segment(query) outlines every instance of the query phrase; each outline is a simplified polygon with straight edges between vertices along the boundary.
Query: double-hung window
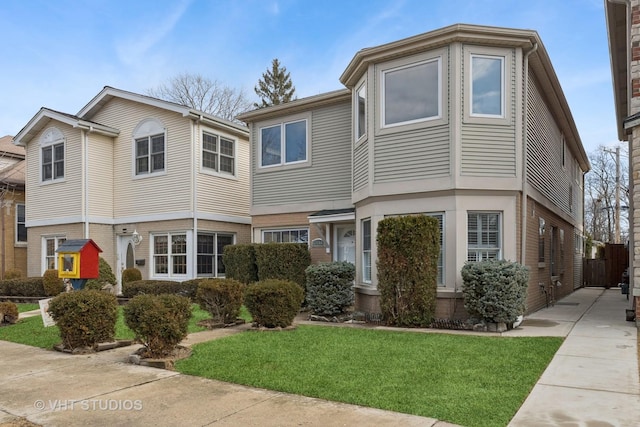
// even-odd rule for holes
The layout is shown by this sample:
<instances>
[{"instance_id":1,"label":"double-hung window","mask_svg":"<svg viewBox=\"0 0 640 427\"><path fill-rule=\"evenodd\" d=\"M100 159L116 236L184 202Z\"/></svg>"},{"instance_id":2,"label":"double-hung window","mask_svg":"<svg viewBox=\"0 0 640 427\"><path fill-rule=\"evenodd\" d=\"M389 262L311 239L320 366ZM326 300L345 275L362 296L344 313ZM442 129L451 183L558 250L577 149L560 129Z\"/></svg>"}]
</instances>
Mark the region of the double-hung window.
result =
<instances>
[{"instance_id":1,"label":"double-hung window","mask_svg":"<svg viewBox=\"0 0 640 427\"><path fill-rule=\"evenodd\" d=\"M160 275L170 277L179 277L186 276L187 272L187 235L184 233L169 233L167 234L157 234L152 236L153 242L153 269L154 275Z\"/></svg>"},{"instance_id":2,"label":"double-hung window","mask_svg":"<svg viewBox=\"0 0 640 427\"><path fill-rule=\"evenodd\" d=\"M471 116L500 118L504 117L505 95L505 90L504 67L505 58L500 56L479 55L473 54L470 55L471 63Z\"/></svg>"},{"instance_id":3,"label":"double-hung window","mask_svg":"<svg viewBox=\"0 0 640 427\"><path fill-rule=\"evenodd\" d=\"M165 170L165 134L160 134L139 138L135 140L136 175L148 174L160 172Z\"/></svg>"},{"instance_id":4,"label":"double-hung window","mask_svg":"<svg viewBox=\"0 0 640 427\"><path fill-rule=\"evenodd\" d=\"M55 236L43 238L43 262L44 260L43 270L52 269L58 269L58 262L56 254L56 251L59 246L66 241L66 237Z\"/></svg>"},{"instance_id":5,"label":"double-hung window","mask_svg":"<svg viewBox=\"0 0 640 427\"><path fill-rule=\"evenodd\" d=\"M204 132L202 140L203 144L202 149L202 165L204 169L225 174L234 175L235 171L235 144L233 140L209 133Z\"/></svg>"},{"instance_id":6,"label":"double-hung window","mask_svg":"<svg viewBox=\"0 0 640 427\"><path fill-rule=\"evenodd\" d=\"M199 233L197 239L197 275L200 277L224 277L225 273L225 268L222 260L223 250L225 246L234 244L234 237L232 234L212 233Z\"/></svg>"},{"instance_id":7,"label":"double-hung window","mask_svg":"<svg viewBox=\"0 0 640 427\"><path fill-rule=\"evenodd\" d=\"M65 175L65 139L64 134L58 129L53 127L46 130L40 138L41 154L40 152L41 182L50 182L63 179Z\"/></svg>"},{"instance_id":8,"label":"double-hung window","mask_svg":"<svg viewBox=\"0 0 640 427\"><path fill-rule=\"evenodd\" d=\"M15 239L16 243L26 243L27 241L26 215L25 205L20 203L16 204L15 219L16 219L15 230Z\"/></svg>"},{"instance_id":9,"label":"double-hung window","mask_svg":"<svg viewBox=\"0 0 640 427\"><path fill-rule=\"evenodd\" d=\"M501 259L501 214L498 212L468 212L468 256L467 260L471 262L492 259Z\"/></svg>"},{"instance_id":10,"label":"double-hung window","mask_svg":"<svg viewBox=\"0 0 640 427\"><path fill-rule=\"evenodd\" d=\"M283 165L306 162L308 159L307 119L303 119L260 128L260 166L265 167Z\"/></svg>"},{"instance_id":11,"label":"double-hung window","mask_svg":"<svg viewBox=\"0 0 640 427\"><path fill-rule=\"evenodd\" d=\"M357 90L356 95L356 140L362 138L366 133L367 122L366 117L367 112L366 105L366 84L364 84Z\"/></svg>"},{"instance_id":12,"label":"double-hung window","mask_svg":"<svg viewBox=\"0 0 640 427\"><path fill-rule=\"evenodd\" d=\"M442 114L441 109L441 58L437 58L415 63L382 71L382 92L383 96L382 123L383 127L414 123L440 118Z\"/></svg>"},{"instance_id":13,"label":"double-hung window","mask_svg":"<svg viewBox=\"0 0 640 427\"><path fill-rule=\"evenodd\" d=\"M262 243L269 243L273 242L278 243L308 243L309 239L309 228L298 228L294 229L265 230L262 231Z\"/></svg>"},{"instance_id":14,"label":"double-hung window","mask_svg":"<svg viewBox=\"0 0 640 427\"><path fill-rule=\"evenodd\" d=\"M372 254L371 250L372 246L371 223L371 219L369 218L361 221L362 235L362 266L363 282L367 283L371 283L372 277Z\"/></svg>"}]
</instances>

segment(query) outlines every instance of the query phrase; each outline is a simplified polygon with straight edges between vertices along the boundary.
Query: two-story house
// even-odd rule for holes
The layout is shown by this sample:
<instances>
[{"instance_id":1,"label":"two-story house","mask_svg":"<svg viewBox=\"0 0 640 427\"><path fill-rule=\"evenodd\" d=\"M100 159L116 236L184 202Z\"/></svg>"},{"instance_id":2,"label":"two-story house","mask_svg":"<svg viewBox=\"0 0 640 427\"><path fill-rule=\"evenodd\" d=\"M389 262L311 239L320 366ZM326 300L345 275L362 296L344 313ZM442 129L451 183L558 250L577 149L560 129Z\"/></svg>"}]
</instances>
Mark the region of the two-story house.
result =
<instances>
[{"instance_id":1,"label":"two-story house","mask_svg":"<svg viewBox=\"0 0 640 427\"><path fill-rule=\"evenodd\" d=\"M640 327L640 263L640 240L636 234L640 227L640 210L635 207L636 196L640 188L640 176L638 172L640 165L640 154L638 147L640 136L640 48L640 0L620 1L604 0L611 67L618 139L622 141L627 141L629 145L629 181L630 201L629 220L630 225L629 236L629 259L630 303L629 310L635 311L636 324Z\"/></svg>"},{"instance_id":2,"label":"two-story house","mask_svg":"<svg viewBox=\"0 0 640 427\"><path fill-rule=\"evenodd\" d=\"M427 214L439 219L442 249L439 260L437 317L463 316L461 269L466 262L494 258L517 261L529 266L528 311L534 311L582 286L583 176L590 166L566 100L543 43L535 31L468 25L455 25L357 52L340 78L345 89L246 113L239 117L249 125L251 146L251 211L254 242L308 241L313 261L347 260L356 264L356 310L378 312L376 228L379 221L391 215Z\"/></svg>"},{"instance_id":3,"label":"two-story house","mask_svg":"<svg viewBox=\"0 0 640 427\"><path fill-rule=\"evenodd\" d=\"M28 246L28 275L39 276L47 269L57 268L56 249L65 239L92 238L103 251L101 255L111 266L120 282L120 271L131 266L140 269L145 279L187 280L196 277L212 277L223 275L222 250L225 245L250 241L248 144L248 131L245 127L181 105L109 87L105 88L74 116L43 107L14 138L14 143L26 149L26 175Z\"/></svg>"},{"instance_id":4,"label":"two-story house","mask_svg":"<svg viewBox=\"0 0 640 427\"><path fill-rule=\"evenodd\" d=\"M19 270L22 276L27 276L27 233L25 221L25 153L24 148L13 145L11 136L5 136L0 139L0 241L2 245L0 249L0 278L4 279L6 271L13 270Z\"/></svg>"}]
</instances>

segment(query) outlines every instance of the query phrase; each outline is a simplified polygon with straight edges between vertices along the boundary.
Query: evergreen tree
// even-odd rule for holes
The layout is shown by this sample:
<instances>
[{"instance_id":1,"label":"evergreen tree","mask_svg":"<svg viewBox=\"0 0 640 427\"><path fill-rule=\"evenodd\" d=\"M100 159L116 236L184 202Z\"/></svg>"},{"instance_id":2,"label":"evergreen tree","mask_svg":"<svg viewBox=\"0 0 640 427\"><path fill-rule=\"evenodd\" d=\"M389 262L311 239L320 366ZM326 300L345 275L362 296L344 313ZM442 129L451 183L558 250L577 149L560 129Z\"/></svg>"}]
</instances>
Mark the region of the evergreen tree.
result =
<instances>
[{"instance_id":1,"label":"evergreen tree","mask_svg":"<svg viewBox=\"0 0 640 427\"><path fill-rule=\"evenodd\" d=\"M256 93L261 99L261 103L254 103L255 108L261 108L273 105L277 105L288 102L294 99L295 88L291 80L290 73L286 71L286 67L282 67L278 59L273 59L272 63L272 67L262 74L262 79L260 79L254 89Z\"/></svg>"}]
</instances>

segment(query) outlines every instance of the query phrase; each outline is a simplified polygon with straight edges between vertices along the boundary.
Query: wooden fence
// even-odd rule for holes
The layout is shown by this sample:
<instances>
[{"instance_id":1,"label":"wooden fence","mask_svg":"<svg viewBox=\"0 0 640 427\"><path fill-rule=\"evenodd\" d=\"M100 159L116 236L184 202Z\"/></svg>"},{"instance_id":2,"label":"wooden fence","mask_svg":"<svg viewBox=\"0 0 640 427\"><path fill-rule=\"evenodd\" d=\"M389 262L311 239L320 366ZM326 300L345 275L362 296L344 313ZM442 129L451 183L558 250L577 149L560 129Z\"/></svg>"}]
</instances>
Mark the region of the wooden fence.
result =
<instances>
[{"instance_id":1,"label":"wooden fence","mask_svg":"<svg viewBox=\"0 0 640 427\"><path fill-rule=\"evenodd\" d=\"M623 272L628 266L629 259L627 248L621 244L605 244L604 253L604 257L596 259L585 259L583 265L583 278L584 286L601 287L617 287L621 281Z\"/></svg>"}]
</instances>

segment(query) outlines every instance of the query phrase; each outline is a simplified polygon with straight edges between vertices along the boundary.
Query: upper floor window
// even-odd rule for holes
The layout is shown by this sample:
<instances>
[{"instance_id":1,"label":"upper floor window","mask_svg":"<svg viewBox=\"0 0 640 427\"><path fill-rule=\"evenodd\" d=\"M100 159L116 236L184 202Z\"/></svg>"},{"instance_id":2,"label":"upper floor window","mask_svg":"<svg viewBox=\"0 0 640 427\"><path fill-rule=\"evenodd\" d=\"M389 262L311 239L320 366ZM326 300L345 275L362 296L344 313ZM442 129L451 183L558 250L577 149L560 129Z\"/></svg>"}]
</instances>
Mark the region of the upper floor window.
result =
<instances>
[{"instance_id":1,"label":"upper floor window","mask_svg":"<svg viewBox=\"0 0 640 427\"><path fill-rule=\"evenodd\" d=\"M27 243L26 215L25 206L24 204L16 204L16 243Z\"/></svg>"},{"instance_id":2,"label":"upper floor window","mask_svg":"<svg viewBox=\"0 0 640 427\"><path fill-rule=\"evenodd\" d=\"M41 151L41 178L42 182L59 180L64 178L65 168L65 138L61 131L56 128L50 128L45 131L40 139Z\"/></svg>"},{"instance_id":3,"label":"upper floor window","mask_svg":"<svg viewBox=\"0 0 640 427\"><path fill-rule=\"evenodd\" d=\"M496 117L504 117L504 57L480 55L471 55L471 91L472 95L471 104L471 116Z\"/></svg>"},{"instance_id":4,"label":"upper floor window","mask_svg":"<svg viewBox=\"0 0 640 427\"><path fill-rule=\"evenodd\" d=\"M501 259L501 214L497 212L468 212L468 260L470 262L491 259Z\"/></svg>"},{"instance_id":5,"label":"upper floor window","mask_svg":"<svg viewBox=\"0 0 640 427\"><path fill-rule=\"evenodd\" d=\"M366 128L367 124L366 119L366 84L364 84L356 91L356 133L357 139L359 139L366 134Z\"/></svg>"},{"instance_id":6,"label":"upper floor window","mask_svg":"<svg viewBox=\"0 0 640 427\"><path fill-rule=\"evenodd\" d=\"M203 168L213 171L227 174L234 175L235 171L235 144L233 140L205 132L203 135L202 158L202 164Z\"/></svg>"},{"instance_id":7,"label":"upper floor window","mask_svg":"<svg viewBox=\"0 0 640 427\"><path fill-rule=\"evenodd\" d=\"M264 167L298 163L307 161L307 119L260 128L260 166Z\"/></svg>"},{"instance_id":8,"label":"upper floor window","mask_svg":"<svg viewBox=\"0 0 640 427\"><path fill-rule=\"evenodd\" d=\"M160 121L155 119L145 119L137 125L133 133L134 140L135 172L136 176L161 172L165 171L166 153L166 134L165 129Z\"/></svg>"},{"instance_id":9,"label":"upper floor window","mask_svg":"<svg viewBox=\"0 0 640 427\"><path fill-rule=\"evenodd\" d=\"M386 70L382 72L382 90L383 98L382 119L383 127L413 123L441 117L441 92L440 88L441 60L438 58L426 61Z\"/></svg>"}]
</instances>

